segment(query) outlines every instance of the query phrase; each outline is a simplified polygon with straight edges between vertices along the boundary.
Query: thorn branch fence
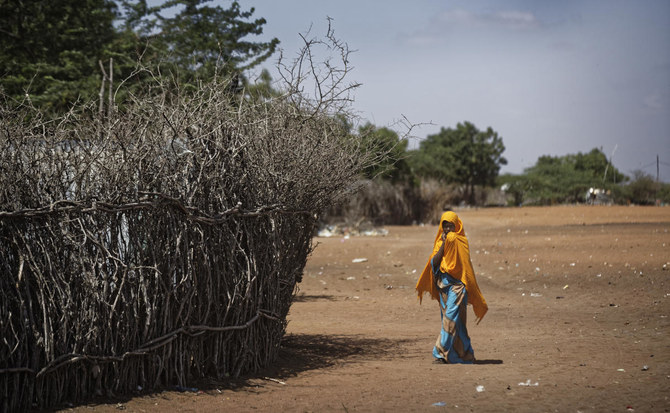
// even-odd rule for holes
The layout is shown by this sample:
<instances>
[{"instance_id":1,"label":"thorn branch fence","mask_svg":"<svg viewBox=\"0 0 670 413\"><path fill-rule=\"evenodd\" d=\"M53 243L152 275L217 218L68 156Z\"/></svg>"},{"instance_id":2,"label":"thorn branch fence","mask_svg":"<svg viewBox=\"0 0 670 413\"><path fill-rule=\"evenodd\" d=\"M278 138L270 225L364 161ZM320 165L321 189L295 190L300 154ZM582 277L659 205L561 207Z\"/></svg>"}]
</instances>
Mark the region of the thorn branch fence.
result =
<instances>
[{"instance_id":1,"label":"thorn branch fence","mask_svg":"<svg viewBox=\"0 0 670 413\"><path fill-rule=\"evenodd\" d=\"M0 411L14 411L80 401L96 395L127 394L135 390L187 384L201 377L233 377L265 367L275 359L287 324L286 317L311 248L311 241L317 217L336 200L351 192L360 170L377 162L382 154L365 152L359 138L349 133L335 114L342 112L343 92L324 94L314 100L296 96L298 87L270 100L234 97L223 80L202 84L192 93L171 90L159 77L157 83L144 95L131 97L122 109L109 111L102 120L96 105L80 106L55 121L30 108L2 106L0 117L0 401ZM293 68L291 81L304 84L311 74ZM342 88L341 79L317 77L322 92L331 80L334 88Z\"/></svg>"}]
</instances>

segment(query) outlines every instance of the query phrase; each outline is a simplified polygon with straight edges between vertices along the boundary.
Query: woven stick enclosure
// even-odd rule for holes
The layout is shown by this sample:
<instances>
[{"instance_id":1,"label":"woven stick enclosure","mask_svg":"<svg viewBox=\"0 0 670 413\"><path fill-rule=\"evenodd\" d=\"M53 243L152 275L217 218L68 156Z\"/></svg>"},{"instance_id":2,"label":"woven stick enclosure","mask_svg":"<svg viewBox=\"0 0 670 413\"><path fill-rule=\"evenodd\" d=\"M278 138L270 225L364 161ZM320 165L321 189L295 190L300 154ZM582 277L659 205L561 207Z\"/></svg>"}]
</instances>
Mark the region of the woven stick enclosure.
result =
<instances>
[{"instance_id":1,"label":"woven stick enclosure","mask_svg":"<svg viewBox=\"0 0 670 413\"><path fill-rule=\"evenodd\" d=\"M315 220L334 200L351 191L359 171L377 161L372 154L366 153L340 120L343 98L340 74L336 76L329 93L311 100L302 95L299 86L307 76L299 71L286 72L290 87L283 96L262 100L232 95L226 82L214 81L186 94L157 81L156 87L100 120L95 107L80 107L58 120L42 119L38 110L2 108L0 120L0 364L0 411L14 411L80 401L96 395L124 394L137 390L187 384L196 378L236 376L266 366L275 359L286 325L286 317L310 250ZM318 86L326 86L312 65L310 70Z\"/></svg>"}]
</instances>

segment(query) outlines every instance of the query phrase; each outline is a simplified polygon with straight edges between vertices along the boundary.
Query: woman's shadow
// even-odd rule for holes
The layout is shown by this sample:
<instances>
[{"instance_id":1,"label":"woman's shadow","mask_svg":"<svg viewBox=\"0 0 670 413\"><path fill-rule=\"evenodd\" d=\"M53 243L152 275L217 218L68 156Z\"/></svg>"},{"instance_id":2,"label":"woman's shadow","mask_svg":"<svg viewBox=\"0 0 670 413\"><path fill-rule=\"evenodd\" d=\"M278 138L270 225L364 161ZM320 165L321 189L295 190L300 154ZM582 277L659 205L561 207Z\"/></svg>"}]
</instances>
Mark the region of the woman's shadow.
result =
<instances>
[{"instance_id":1,"label":"woman's shadow","mask_svg":"<svg viewBox=\"0 0 670 413\"><path fill-rule=\"evenodd\" d=\"M490 365L503 364L503 362L502 360L494 359L483 359L481 360L475 360L474 363L475 364Z\"/></svg>"}]
</instances>

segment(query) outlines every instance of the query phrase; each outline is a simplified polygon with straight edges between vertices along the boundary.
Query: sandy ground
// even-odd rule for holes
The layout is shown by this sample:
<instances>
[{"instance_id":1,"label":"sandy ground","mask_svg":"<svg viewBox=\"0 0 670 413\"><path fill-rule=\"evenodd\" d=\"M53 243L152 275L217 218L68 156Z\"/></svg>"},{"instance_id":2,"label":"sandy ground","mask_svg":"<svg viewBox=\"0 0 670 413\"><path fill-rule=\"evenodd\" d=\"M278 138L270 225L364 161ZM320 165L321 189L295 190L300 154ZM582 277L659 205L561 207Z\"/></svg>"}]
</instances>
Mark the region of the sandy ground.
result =
<instances>
[{"instance_id":1,"label":"sandy ground","mask_svg":"<svg viewBox=\"0 0 670 413\"><path fill-rule=\"evenodd\" d=\"M309 260L298 296L290 311L288 332L277 364L261 373L232 381L200 383L197 392L163 392L63 409L67 411L198 412L282 412L472 411L571 412L670 412L670 207L563 206L542 208L486 209L457 210L464 223L479 284L489 306L489 313L477 326L470 306L468 327L478 362L473 365L432 365L431 351L441 325L437 303L426 297L420 306L414 291L415 282L429 255L437 227L431 226L389 227L386 237L316 238L317 247ZM366 262L354 263L355 258L367 258Z\"/></svg>"}]
</instances>

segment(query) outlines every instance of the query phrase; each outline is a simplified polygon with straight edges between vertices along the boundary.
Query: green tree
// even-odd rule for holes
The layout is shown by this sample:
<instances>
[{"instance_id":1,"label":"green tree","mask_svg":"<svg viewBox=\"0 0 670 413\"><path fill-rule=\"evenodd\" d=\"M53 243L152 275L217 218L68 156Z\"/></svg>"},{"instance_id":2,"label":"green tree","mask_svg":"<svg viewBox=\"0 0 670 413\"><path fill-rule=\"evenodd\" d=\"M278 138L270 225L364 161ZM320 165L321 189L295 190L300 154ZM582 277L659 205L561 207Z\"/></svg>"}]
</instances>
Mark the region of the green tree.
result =
<instances>
[{"instance_id":1,"label":"green tree","mask_svg":"<svg viewBox=\"0 0 670 413\"><path fill-rule=\"evenodd\" d=\"M652 176L639 170L633 171L633 177L631 181L627 186L627 192L632 202L636 204L645 205L651 205L655 203L657 199L661 199L658 195L659 191L662 187L659 182L656 182Z\"/></svg>"},{"instance_id":2,"label":"green tree","mask_svg":"<svg viewBox=\"0 0 670 413\"><path fill-rule=\"evenodd\" d=\"M239 90L244 81L243 72L263 61L273 54L279 42L276 38L266 42L252 42L250 37L261 34L266 21L262 18L252 19L254 9L243 11L238 2L232 2L229 8L206 5L212 0L169 0L155 6L149 6L146 0L52 0L48 1L0 1L0 87L3 93L18 103L29 97L31 103L54 114L62 113L78 100L93 100L100 92L104 74L99 64L102 60L107 77L113 78L115 87L125 80L124 87L116 96L115 104L122 104L125 94L143 88L144 80L152 78L148 73L136 70L140 66L165 74L171 73L184 89L200 80L209 80L216 73L236 78L233 88ZM111 58L114 63L110 74L108 63Z\"/></svg>"},{"instance_id":3,"label":"green tree","mask_svg":"<svg viewBox=\"0 0 670 413\"><path fill-rule=\"evenodd\" d=\"M369 179L377 177L387 180L394 184L402 182L412 183L411 172L410 168L407 162L407 148L408 142L404 139L400 139L398 134L394 131L385 127L377 127L369 123L359 127L359 134L363 141L363 150L372 152L376 158L380 159L379 163L364 170L365 176Z\"/></svg>"},{"instance_id":4,"label":"green tree","mask_svg":"<svg viewBox=\"0 0 670 413\"><path fill-rule=\"evenodd\" d=\"M589 153L583 154L581 152L574 155L567 155L568 162L574 163L574 169L578 171L586 171L588 175L593 176L592 183L595 186L599 178L603 179L601 185L608 183L618 183L626 181L628 178L615 168L611 166L606 156L601 149L594 148Z\"/></svg>"},{"instance_id":5,"label":"green tree","mask_svg":"<svg viewBox=\"0 0 670 413\"><path fill-rule=\"evenodd\" d=\"M213 0L169 0L160 5L152 7L147 6L146 0L134 2L125 0L123 4L126 14L125 28L137 34L138 38L148 40L160 55L161 63L174 73L183 85L192 85L198 80L211 78L219 70L225 72L221 74L238 76L238 88L246 80L241 76L244 70L254 67L268 58L275 52L279 40L275 38L267 42L254 42L249 40L249 36L262 34L266 21L263 17L251 21L255 8L244 12L237 1L233 1L229 8L207 5ZM167 15L177 9L176 13L170 17Z\"/></svg>"},{"instance_id":6,"label":"green tree","mask_svg":"<svg viewBox=\"0 0 670 413\"><path fill-rule=\"evenodd\" d=\"M106 47L117 36L113 22L118 16L117 6L113 0L52 0L48 1L0 1L0 86L5 94L17 101L21 101L27 96L33 104L51 112L62 112L78 99L89 100L98 92L100 72L98 62L104 55Z\"/></svg>"},{"instance_id":7,"label":"green tree","mask_svg":"<svg viewBox=\"0 0 670 413\"><path fill-rule=\"evenodd\" d=\"M576 169L574 163L574 157L568 156L559 157L545 156L541 156L537 161L535 165L525 170L525 176L527 181L528 193L531 198L535 199L539 199L541 204L553 204L567 202L578 202L582 200L587 190L592 184L593 173L586 171Z\"/></svg>"},{"instance_id":8,"label":"green tree","mask_svg":"<svg viewBox=\"0 0 670 413\"><path fill-rule=\"evenodd\" d=\"M497 184L506 195L511 196L511 199L508 198L508 204L511 206L519 206L523 204L525 196L529 188L529 183L525 176L507 173L498 177Z\"/></svg>"},{"instance_id":9,"label":"green tree","mask_svg":"<svg viewBox=\"0 0 670 413\"><path fill-rule=\"evenodd\" d=\"M420 143L419 149L412 154L412 165L416 174L420 176L437 178L447 183L457 183L465 186L467 198L470 204L475 204L475 186L493 186L501 166L508 162L502 155L505 149L502 139L491 127L482 132L470 122L458 123L455 129L449 128L441 128L440 132L429 136Z\"/></svg>"},{"instance_id":10,"label":"green tree","mask_svg":"<svg viewBox=\"0 0 670 413\"><path fill-rule=\"evenodd\" d=\"M541 156L533 167L527 168L521 176L514 178L508 177L504 180L512 190L523 190L523 197L527 201L542 204L552 204L570 202L582 202L589 188L597 188L615 190L618 183L626 181L628 178L610 164L603 152L599 149L595 148L588 153L569 154L562 156ZM514 195L518 198L519 194Z\"/></svg>"},{"instance_id":11,"label":"green tree","mask_svg":"<svg viewBox=\"0 0 670 413\"><path fill-rule=\"evenodd\" d=\"M665 205L670 204L670 184L668 183L659 182L659 187L658 191L656 195L656 199Z\"/></svg>"}]
</instances>

